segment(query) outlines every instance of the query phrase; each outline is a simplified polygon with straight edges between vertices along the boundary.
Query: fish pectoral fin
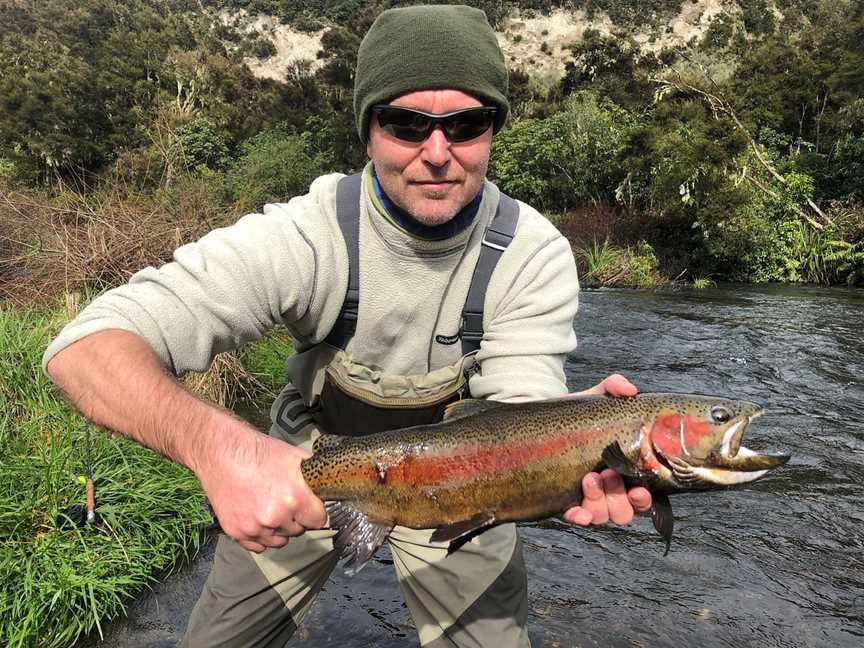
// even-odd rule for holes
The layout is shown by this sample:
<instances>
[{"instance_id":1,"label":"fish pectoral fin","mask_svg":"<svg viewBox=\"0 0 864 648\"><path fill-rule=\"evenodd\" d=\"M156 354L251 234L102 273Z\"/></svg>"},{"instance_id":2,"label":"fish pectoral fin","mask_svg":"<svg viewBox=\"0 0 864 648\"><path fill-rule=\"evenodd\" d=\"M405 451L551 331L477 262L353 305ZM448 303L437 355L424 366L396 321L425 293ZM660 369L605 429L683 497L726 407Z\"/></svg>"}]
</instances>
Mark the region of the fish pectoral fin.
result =
<instances>
[{"instance_id":1,"label":"fish pectoral fin","mask_svg":"<svg viewBox=\"0 0 864 648\"><path fill-rule=\"evenodd\" d=\"M448 549L448 554L453 552L479 532L495 523L495 517L493 513L487 511L478 513L470 519L439 527L433 533L430 539L433 542L451 542L450 547Z\"/></svg>"},{"instance_id":2,"label":"fish pectoral fin","mask_svg":"<svg viewBox=\"0 0 864 648\"><path fill-rule=\"evenodd\" d=\"M509 404L496 401L480 399L462 399L449 404L445 409L442 421L446 421L461 418L489 410L502 407L506 407Z\"/></svg>"},{"instance_id":3,"label":"fish pectoral fin","mask_svg":"<svg viewBox=\"0 0 864 648\"><path fill-rule=\"evenodd\" d=\"M652 505L650 511L651 517L655 528L661 536L666 542L666 548L664 554L664 558L669 552L673 533L674 519L671 504L667 495L658 495L652 494Z\"/></svg>"},{"instance_id":4,"label":"fish pectoral fin","mask_svg":"<svg viewBox=\"0 0 864 648\"><path fill-rule=\"evenodd\" d=\"M340 558L346 558L343 567L346 574L353 575L361 570L388 537L393 528L393 524L380 523L370 520L368 516L354 507L348 501L327 502L328 521L329 527L338 531L333 539L334 548L339 552Z\"/></svg>"},{"instance_id":5,"label":"fish pectoral fin","mask_svg":"<svg viewBox=\"0 0 864 648\"><path fill-rule=\"evenodd\" d=\"M625 454L617 440L609 444L602 452L601 456L605 465L622 475L641 478L645 475Z\"/></svg>"}]
</instances>

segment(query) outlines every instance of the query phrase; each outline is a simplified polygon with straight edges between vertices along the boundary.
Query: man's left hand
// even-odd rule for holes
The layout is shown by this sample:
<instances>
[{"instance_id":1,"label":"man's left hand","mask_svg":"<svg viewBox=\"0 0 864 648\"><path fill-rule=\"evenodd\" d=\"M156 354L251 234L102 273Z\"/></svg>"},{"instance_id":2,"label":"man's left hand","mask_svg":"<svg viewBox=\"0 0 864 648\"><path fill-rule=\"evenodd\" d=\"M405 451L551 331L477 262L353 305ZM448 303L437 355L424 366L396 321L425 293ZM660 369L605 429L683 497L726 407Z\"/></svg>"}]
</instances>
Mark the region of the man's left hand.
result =
<instances>
[{"instance_id":1,"label":"man's left hand","mask_svg":"<svg viewBox=\"0 0 864 648\"><path fill-rule=\"evenodd\" d=\"M643 487L635 487L627 491L620 475L613 470L608 468L599 473L593 472L586 475L582 481L583 500L580 505L568 509L564 514L564 519L571 523L583 526L594 524L605 524L611 521L616 524L622 525L630 523L636 513L647 513L652 505L651 493ZM604 395L619 397L635 396L638 389L621 374L613 374L597 385L587 390L572 395L577 396Z\"/></svg>"}]
</instances>

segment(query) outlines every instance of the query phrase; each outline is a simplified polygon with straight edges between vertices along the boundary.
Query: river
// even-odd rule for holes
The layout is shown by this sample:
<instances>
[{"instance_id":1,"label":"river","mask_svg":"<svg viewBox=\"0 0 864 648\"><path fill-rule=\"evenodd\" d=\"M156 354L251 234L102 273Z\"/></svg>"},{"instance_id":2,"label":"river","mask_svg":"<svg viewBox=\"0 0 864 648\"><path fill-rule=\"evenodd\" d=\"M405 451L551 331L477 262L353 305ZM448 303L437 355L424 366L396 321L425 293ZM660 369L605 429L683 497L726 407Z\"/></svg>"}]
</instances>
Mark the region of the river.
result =
<instances>
[{"instance_id":1,"label":"river","mask_svg":"<svg viewBox=\"0 0 864 648\"><path fill-rule=\"evenodd\" d=\"M762 403L769 412L752 424L744 440L747 447L790 451L790 463L763 481L741 490L672 496L677 526L670 554L663 558L663 546L648 519L640 518L628 527L577 528L554 520L521 526L529 577L530 634L535 648L582 647L713 647L859 648L864 641L864 290L796 287L725 286L711 289L646 292L607 290L583 292L576 324L580 347L566 365L571 389L587 388L612 372L624 373L643 391L675 391L729 395ZM337 570L291 645L394 648L418 643L397 586L386 547L360 574L350 579Z\"/></svg>"}]
</instances>

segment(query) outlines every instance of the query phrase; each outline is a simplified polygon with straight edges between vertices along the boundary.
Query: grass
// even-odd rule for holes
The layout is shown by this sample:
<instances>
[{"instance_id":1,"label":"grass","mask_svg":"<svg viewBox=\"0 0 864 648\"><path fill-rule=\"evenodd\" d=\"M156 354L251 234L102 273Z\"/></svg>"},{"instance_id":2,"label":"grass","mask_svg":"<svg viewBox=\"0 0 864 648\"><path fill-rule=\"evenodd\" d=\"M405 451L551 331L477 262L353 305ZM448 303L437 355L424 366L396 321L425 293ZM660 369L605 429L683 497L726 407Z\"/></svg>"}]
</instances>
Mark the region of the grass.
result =
<instances>
[{"instance_id":1,"label":"grass","mask_svg":"<svg viewBox=\"0 0 864 648\"><path fill-rule=\"evenodd\" d=\"M194 475L125 439L91 427L93 470L100 521L93 528L64 528L62 512L70 505L84 503L85 491L79 477L85 470L85 432L89 425L66 405L41 372L41 353L60 325L60 318L31 310L11 311L0 306L0 539L0 645L12 648L69 646L88 632L100 632L105 621L121 614L132 597L198 550L202 541L202 528L212 520L204 506L205 498ZM267 338L260 348L244 352L263 372L282 364L269 356L267 349L281 353L290 346L283 334ZM249 393L253 398L268 393L270 379L264 373Z\"/></svg>"},{"instance_id":2,"label":"grass","mask_svg":"<svg viewBox=\"0 0 864 648\"><path fill-rule=\"evenodd\" d=\"M596 239L589 245L573 247L583 284L589 287L625 287L648 288L655 287L669 281L658 272L658 261L651 246L642 240L634 247L620 247L611 244L608 239L601 244Z\"/></svg>"},{"instance_id":3,"label":"grass","mask_svg":"<svg viewBox=\"0 0 864 648\"><path fill-rule=\"evenodd\" d=\"M125 282L136 269L168 260L175 247L234 219L215 188L198 178L185 176L147 192L117 182L85 192L63 187L53 192L13 191L0 183L0 646L12 648L70 646L86 633L101 632L104 622L121 614L131 598L198 550L203 539L202 530L212 520L204 505L205 497L193 474L126 440L92 427L70 409L41 372L41 354L51 338L78 309L78 295L85 302L103 289ZM183 383L203 397L226 407L243 400L246 412L257 415L284 383L284 359L291 351L290 341L283 330L236 354L221 354L207 374L186 376ZM85 488L78 478L86 469L84 435L90 432L99 524L81 529L62 524L64 509L85 502ZM48 311L66 294L66 308L62 316Z\"/></svg>"},{"instance_id":4,"label":"grass","mask_svg":"<svg viewBox=\"0 0 864 648\"><path fill-rule=\"evenodd\" d=\"M0 298L24 305L36 303L52 303L65 292L100 291L126 282L133 273L149 265L157 266L169 260L174 249L219 226L233 222L235 215L219 194L217 187L203 179L187 175L175 179L172 186L146 190L118 181L114 183L104 182L90 192L64 187L42 193L31 190L12 190L0 183Z\"/></svg>"},{"instance_id":5,"label":"grass","mask_svg":"<svg viewBox=\"0 0 864 648\"><path fill-rule=\"evenodd\" d=\"M701 290L716 286L716 282L714 282L711 278L705 277L695 277L692 281L692 286L694 289Z\"/></svg>"},{"instance_id":6,"label":"grass","mask_svg":"<svg viewBox=\"0 0 864 648\"><path fill-rule=\"evenodd\" d=\"M274 399L284 386L287 380L285 365L285 361L294 351L293 343L285 327L278 327L271 330L260 340L256 343L245 347L240 351L239 356L245 370L255 383L256 389L246 398L241 400L260 402Z\"/></svg>"}]
</instances>

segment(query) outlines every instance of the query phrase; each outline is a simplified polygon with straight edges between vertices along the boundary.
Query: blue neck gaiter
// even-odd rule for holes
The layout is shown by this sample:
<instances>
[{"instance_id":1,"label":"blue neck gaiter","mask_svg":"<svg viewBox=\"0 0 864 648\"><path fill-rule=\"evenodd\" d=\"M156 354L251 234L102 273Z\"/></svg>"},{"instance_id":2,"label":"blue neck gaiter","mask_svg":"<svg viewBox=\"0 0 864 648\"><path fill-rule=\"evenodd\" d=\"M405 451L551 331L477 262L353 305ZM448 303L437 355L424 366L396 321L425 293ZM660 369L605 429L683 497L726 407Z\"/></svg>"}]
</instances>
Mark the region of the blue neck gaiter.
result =
<instances>
[{"instance_id":1,"label":"blue neck gaiter","mask_svg":"<svg viewBox=\"0 0 864 648\"><path fill-rule=\"evenodd\" d=\"M427 226L417 221L406 212L393 203L381 187L373 167L372 179L374 190L379 201L391 219L400 227L414 236L426 240L442 240L455 236L467 228L475 220L483 195L483 186L475 198L462 209L448 222L433 226Z\"/></svg>"}]
</instances>

